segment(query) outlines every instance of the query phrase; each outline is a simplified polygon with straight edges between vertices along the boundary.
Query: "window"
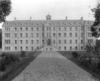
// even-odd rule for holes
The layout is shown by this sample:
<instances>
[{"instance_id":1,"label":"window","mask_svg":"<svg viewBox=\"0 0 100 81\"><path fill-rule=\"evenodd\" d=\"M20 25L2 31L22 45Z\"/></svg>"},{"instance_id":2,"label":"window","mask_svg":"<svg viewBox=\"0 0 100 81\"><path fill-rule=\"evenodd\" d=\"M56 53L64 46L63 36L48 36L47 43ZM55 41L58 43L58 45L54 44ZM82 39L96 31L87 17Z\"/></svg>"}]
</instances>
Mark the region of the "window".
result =
<instances>
[{"instance_id":1,"label":"window","mask_svg":"<svg viewBox=\"0 0 100 81\"><path fill-rule=\"evenodd\" d=\"M72 31L72 27L70 27L70 31Z\"/></svg>"},{"instance_id":2,"label":"window","mask_svg":"<svg viewBox=\"0 0 100 81\"><path fill-rule=\"evenodd\" d=\"M70 50L72 50L72 47L70 45Z\"/></svg>"},{"instance_id":3,"label":"window","mask_svg":"<svg viewBox=\"0 0 100 81\"><path fill-rule=\"evenodd\" d=\"M72 37L72 33L70 33L70 37Z\"/></svg>"},{"instance_id":4,"label":"window","mask_svg":"<svg viewBox=\"0 0 100 81\"><path fill-rule=\"evenodd\" d=\"M92 33L88 33L88 37L92 37Z\"/></svg>"},{"instance_id":5,"label":"window","mask_svg":"<svg viewBox=\"0 0 100 81\"><path fill-rule=\"evenodd\" d=\"M81 47L81 50L83 50L83 47Z\"/></svg>"},{"instance_id":6,"label":"window","mask_svg":"<svg viewBox=\"0 0 100 81\"><path fill-rule=\"evenodd\" d=\"M55 27L53 27L54 32L55 31Z\"/></svg>"},{"instance_id":7,"label":"window","mask_svg":"<svg viewBox=\"0 0 100 81\"><path fill-rule=\"evenodd\" d=\"M77 33L75 33L75 37L77 37Z\"/></svg>"},{"instance_id":8,"label":"window","mask_svg":"<svg viewBox=\"0 0 100 81\"><path fill-rule=\"evenodd\" d=\"M76 45L75 50L77 50L77 46Z\"/></svg>"},{"instance_id":9,"label":"window","mask_svg":"<svg viewBox=\"0 0 100 81\"><path fill-rule=\"evenodd\" d=\"M28 47L26 47L26 50L28 50Z\"/></svg>"},{"instance_id":10,"label":"window","mask_svg":"<svg viewBox=\"0 0 100 81\"><path fill-rule=\"evenodd\" d=\"M53 33L53 37L55 37L55 33Z\"/></svg>"},{"instance_id":11,"label":"window","mask_svg":"<svg viewBox=\"0 0 100 81\"><path fill-rule=\"evenodd\" d=\"M34 35L35 34L31 33L31 37L34 37Z\"/></svg>"},{"instance_id":12,"label":"window","mask_svg":"<svg viewBox=\"0 0 100 81\"><path fill-rule=\"evenodd\" d=\"M49 32L51 29L51 27L49 27Z\"/></svg>"},{"instance_id":13,"label":"window","mask_svg":"<svg viewBox=\"0 0 100 81\"><path fill-rule=\"evenodd\" d=\"M20 40L20 44L22 44L22 40Z\"/></svg>"},{"instance_id":14,"label":"window","mask_svg":"<svg viewBox=\"0 0 100 81\"><path fill-rule=\"evenodd\" d=\"M66 50L66 46L65 45L64 50Z\"/></svg>"},{"instance_id":15,"label":"window","mask_svg":"<svg viewBox=\"0 0 100 81\"><path fill-rule=\"evenodd\" d=\"M90 27L88 27L88 32L90 29Z\"/></svg>"},{"instance_id":16,"label":"window","mask_svg":"<svg viewBox=\"0 0 100 81\"><path fill-rule=\"evenodd\" d=\"M17 40L15 40L15 44L17 44Z\"/></svg>"},{"instance_id":17,"label":"window","mask_svg":"<svg viewBox=\"0 0 100 81\"><path fill-rule=\"evenodd\" d=\"M53 40L53 44L55 44L55 40Z\"/></svg>"},{"instance_id":18,"label":"window","mask_svg":"<svg viewBox=\"0 0 100 81\"><path fill-rule=\"evenodd\" d=\"M61 33L59 33L59 37L61 37Z\"/></svg>"},{"instance_id":19,"label":"window","mask_svg":"<svg viewBox=\"0 0 100 81\"><path fill-rule=\"evenodd\" d=\"M93 43L93 39L88 39L88 43Z\"/></svg>"},{"instance_id":20,"label":"window","mask_svg":"<svg viewBox=\"0 0 100 81\"><path fill-rule=\"evenodd\" d=\"M10 28L5 28L6 31L10 31Z\"/></svg>"},{"instance_id":21,"label":"window","mask_svg":"<svg viewBox=\"0 0 100 81\"><path fill-rule=\"evenodd\" d=\"M61 31L61 27L59 27L59 31Z\"/></svg>"},{"instance_id":22,"label":"window","mask_svg":"<svg viewBox=\"0 0 100 81\"><path fill-rule=\"evenodd\" d=\"M33 42L35 41L31 40L31 44L35 43Z\"/></svg>"},{"instance_id":23,"label":"window","mask_svg":"<svg viewBox=\"0 0 100 81\"><path fill-rule=\"evenodd\" d=\"M64 44L66 44L66 40L64 40Z\"/></svg>"},{"instance_id":24,"label":"window","mask_svg":"<svg viewBox=\"0 0 100 81\"><path fill-rule=\"evenodd\" d=\"M15 28L15 31L17 31L17 28Z\"/></svg>"},{"instance_id":25,"label":"window","mask_svg":"<svg viewBox=\"0 0 100 81\"><path fill-rule=\"evenodd\" d=\"M15 37L17 37L17 33L15 33Z\"/></svg>"},{"instance_id":26,"label":"window","mask_svg":"<svg viewBox=\"0 0 100 81\"><path fill-rule=\"evenodd\" d=\"M31 31L33 31L33 27L32 26Z\"/></svg>"},{"instance_id":27,"label":"window","mask_svg":"<svg viewBox=\"0 0 100 81\"><path fill-rule=\"evenodd\" d=\"M67 29L65 26L64 28L65 32Z\"/></svg>"},{"instance_id":28,"label":"window","mask_svg":"<svg viewBox=\"0 0 100 81\"><path fill-rule=\"evenodd\" d=\"M26 33L26 37L28 37L28 33Z\"/></svg>"},{"instance_id":29,"label":"window","mask_svg":"<svg viewBox=\"0 0 100 81\"><path fill-rule=\"evenodd\" d=\"M20 31L22 31L22 28L20 28Z\"/></svg>"},{"instance_id":30,"label":"window","mask_svg":"<svg viewBox=\"0 0 100 81\"><path fill-rule=\"evenodd\" d=\"M39 33L37 33L37 37L39 37Z\"/></svg>"},{"instance_id":31,"label":"window","mask_svg":"<svg viewBox=\"0 0 100 81\"><path fill-rule=\"evenodd\" d=\"M70 40L70 44L72 44L72 40Z\"/></svg>"},{"instance_id":32,"label":"window","mask_svg":"<svg viewBox=\"0 0 100 81\"><path fill-rule=\"evenodd\" d=\"M77 40L75 40L76 45L77 44Z\"/></svg>"},{"instance_id":33,"label":"window","mask_svg":"<svg viewBox=\"0 0 100 81\"><path fill-rule=\"evenodd\" d=\"M49 33L47 33L47 38L49 35Z\"/></svg>"},{"instance_id":34,"label":"window","mask_svg":"<svg viewBox=\"0 0 100 81\"><path fill-rule=\"evenodd\" d=\"M49 27L47 27L47 32L49 29Z\"/></svg>"},{"instance_id":35,"label":"window","mask_svg":"<svg viewBox=\"0 0 100 81\"><path fill-rule=\"evenodd\" d=\"M75 29L76 32L78 30L76 26Z\"/></svg>"},{"instance_id":36,"label":"window","mask_svg":"<svg viewBox=\"0 0 100 81\"><path fill-rule=\"evenodd\" d=\"M10 40L5 40L5 44L10 44Z\"/></svg>"},{"instance_id":37,"label":"window","mask_svg":"<svg viewBox=\"0 0 100 81\"><path fill-rule=\"evenodd\" d=\"M83 37L83 33L81 33L81 37Z\"/></svg>"},{"instance_id":38,"label":"window","mask_svg":"<svg viewBox=\"0 0 100 81\"><path fill-rule=\"evenodd\" d=\"M42 40L42 44L44 44L44 40Z\"/></svg>"},{"instance_id":39,"label":"window","mask_svg":"<svg viewBox=\"0 0 100 81\"><path fill-rule=\"evenodd\" d=\"M26 31L28 31L28 28L26 28Z\"/></svg>"},{"instance_id":40,"label":"window","mask_svg":"<svg viewBox=\"0 0 100 81\"><path fill-rule=\"evenodd\" d=\"M64 37L66 37L66 33L64 33Z\"/></svg>"},{"instance_id":41,"label":"window","mask_svg":"<svg viewBox=\"0 0 100 81\"><path fill-rule=\"evenodd\" d=\"M59 40L59 44L61 44L61 40Z\"/></svg>"},{"instance_id":42,"label":"window","mask_svg":"<svg viewBox=\"0 0 100 81\"><path fill-rule=\"evenodd\" d=\"M26 40L26 44L28 44L28 40Z\"/></svg>"},{"instance_id":43,"label":"window","mask_svg":"<svg viewBox=\"0 0 100 81\"><path fill-rule=\"evenodd\" d=\"M37 44L39 44L39 40L37 40Z\"/></svg>"},{"instance_id":44,"label":"window","mask_svg":"<svg viewBox=\"0 0 100 81\"><path fill-rule=\"evenodd\" d=\"M22 37L22 33L20 33L20 37Z\"/></svg>"},{"instance_id":45,"label":"window","mask_svg":"<svg viewBox=\"0 0 100 81\"><path fill-rule=\"evenodd\" d=\"M81 40L81 44L83 44L83 40Z\"/></svg>"},{"instance_id":46,"label":"window","mask_svg":"<svg viewBox=\"0 0 100 81\"><path fill-rule=\"evenodd\" d=\"M9 45L8 47L5 47L5 50L10 50L10 49Z\"/></svg>"},{"instance_id":47,"label":"window","mask_svg":"<svg viewBox=\"0 0 100 81\"><path fill-rule=\"evenodd\" d=\"M23 50L21 46L20 48L21 52Z\"/></svg>"},{"instance_id":48,"label":"window","mask_svg":"<svg viewBox=\"0 0 100 81\"><path fill-rule=\"evenodd\" d=\"M61 47L59 45L59 50L61 50Z\"/></svg>"},{"instance_id":49,"label":"window","mask_svg":"<svg viewBox=\"0 0 100 81\"><path fill-rule=\"evenodd\" d=\"M10 33L5 33L5 37L10 37Z\"/></svg>"},{"instance_id":50,"label":"window","mask_svg":"<svg viewBox=\"0 0 100 81\"><path fill-rule=\"evenodd\" d=\"M17 47L15 47L15 50L17 50Z\"/></svg>"},{"instance_id":51,"label":"window","mask_svg":"<svg viewBox=\"0 0 100 81\"><path fill-rule=\"evenodd\" d=\"M83 31L83 27L81 27L81 31Z\"/></svg>"},{"instance_id":52,"label":"window","mask_svg":"<svg viewBox=\"0 0 100 81\"><path fill-rule=\"evenodd\" d=\"M31 46L31 50L34 50L33 46L32 48Z\"/></svg>"},{"instance_id":53,"label":"window","mask_svg":"<svg viewBox=\"0 0 100 81\"><path fill-rule=\"evenodd\" d=\"M37 26L37 31L39 31L39 28Z\"/></svg>"}]
</instances>

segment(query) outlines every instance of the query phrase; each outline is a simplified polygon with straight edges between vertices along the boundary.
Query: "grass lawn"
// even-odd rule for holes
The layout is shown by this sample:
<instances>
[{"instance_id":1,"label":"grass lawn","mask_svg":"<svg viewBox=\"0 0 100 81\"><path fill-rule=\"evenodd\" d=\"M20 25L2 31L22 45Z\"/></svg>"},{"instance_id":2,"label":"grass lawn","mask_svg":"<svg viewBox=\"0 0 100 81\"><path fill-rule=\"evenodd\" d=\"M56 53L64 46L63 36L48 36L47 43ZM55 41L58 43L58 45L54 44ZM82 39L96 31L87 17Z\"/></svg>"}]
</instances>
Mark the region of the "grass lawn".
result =
<instances>
[{"instance_id":1,"label":"grass lawn","mask_svg":"<svg viewBox=\"0 0 100 81\"><path fill-rule=\"evenodd\" d=\"M99 81L100 81L100 74L95 73L89 69L83 66L79 63L77 59L73 58L72 53L71 52L59 51L59 53L63 56L67 58L76 64L80 67L85 70L91 74L92 74L93 78L99 79Z\"/></svg>"}]
</instances>

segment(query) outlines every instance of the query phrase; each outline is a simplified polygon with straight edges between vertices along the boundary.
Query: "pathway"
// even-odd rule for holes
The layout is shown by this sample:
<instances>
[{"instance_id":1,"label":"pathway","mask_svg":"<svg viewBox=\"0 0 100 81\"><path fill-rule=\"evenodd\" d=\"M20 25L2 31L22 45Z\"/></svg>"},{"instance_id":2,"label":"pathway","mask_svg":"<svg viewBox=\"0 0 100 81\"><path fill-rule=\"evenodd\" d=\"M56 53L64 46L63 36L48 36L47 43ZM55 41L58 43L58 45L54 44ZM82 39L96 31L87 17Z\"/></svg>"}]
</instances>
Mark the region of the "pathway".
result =
<instances>
[{"instance_id":1,"label":"pathway","mask_svg":"<svg viewBox=\"0 0 100 81\"><path fill-rule=\"evenodd\" d=\"M57 52L42 52L34 61L30 63L30 65L25 68L25 71L24 69L22 73L21 73L14 79L11 81L97 81L93 79L92 75L87 72L79 67L75 64L69 60L62 56Z\"/></svg>"}]
</instances>

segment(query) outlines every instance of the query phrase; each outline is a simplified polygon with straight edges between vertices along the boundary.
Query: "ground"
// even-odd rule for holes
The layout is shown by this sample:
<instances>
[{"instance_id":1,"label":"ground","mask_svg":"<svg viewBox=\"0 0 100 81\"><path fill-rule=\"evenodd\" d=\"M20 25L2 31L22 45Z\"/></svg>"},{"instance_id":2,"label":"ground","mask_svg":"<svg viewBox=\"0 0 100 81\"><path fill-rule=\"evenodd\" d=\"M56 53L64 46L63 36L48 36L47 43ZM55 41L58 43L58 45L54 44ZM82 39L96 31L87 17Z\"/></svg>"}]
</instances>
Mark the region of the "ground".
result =
<instances>
[{"instance_id":1,"label":"ground","mask_svg":"<svg viewBox=\"0 0 100 81\"><path fill-rule=\"evenodd\" d=\"M17 77L12 80L13 81L98 81L94 79L91 74L90 74L75 64L69 60L62 56L57 52L42 52L34 61L30 63L31 64L27 66Z\"/></svg>"}]
</instances>

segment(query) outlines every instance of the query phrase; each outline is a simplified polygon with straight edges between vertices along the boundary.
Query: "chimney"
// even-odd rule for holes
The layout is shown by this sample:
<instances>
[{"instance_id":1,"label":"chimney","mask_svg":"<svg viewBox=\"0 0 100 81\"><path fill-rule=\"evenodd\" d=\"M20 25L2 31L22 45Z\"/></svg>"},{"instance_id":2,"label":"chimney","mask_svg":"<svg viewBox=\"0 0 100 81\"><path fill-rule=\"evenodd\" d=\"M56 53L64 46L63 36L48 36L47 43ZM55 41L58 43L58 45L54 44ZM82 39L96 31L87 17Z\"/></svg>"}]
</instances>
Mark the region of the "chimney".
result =
<instances>
[{"instance_id":1,"label":"chimney","mask_svg":"<svg viewBox=\"0 0 100 81\"><path fill-rule=\"evenodd\" d=\"M67 17L66 15L66 19L67 21Z\"/></svg>"},{"instance_id":2,"label":"chimney","mask_svg":"<svg viewBox=\"0 0 100 81\"><path fill-rule=\"evenodd\" d=\"M81 20L83 20L83 17L81 17Z\"/></svg>"},{"instance_id":3,"label":"chimney","mask_svg":"<svg viewBox=\"0 0 100 81\"><path fill-rule=\"evenodd\" d=\"M16 17L14 17L14 20L16 20Z\"/></svg>"},{"instance_id":4,"label":"chimney","mask_svg":"<svg viewBox=\"0 0 100 81\"><path fill-rule=\"evenodd\" d=\"M30 20L32 20L32 17L30 17Z\"/></svg>"}]
</instances>

